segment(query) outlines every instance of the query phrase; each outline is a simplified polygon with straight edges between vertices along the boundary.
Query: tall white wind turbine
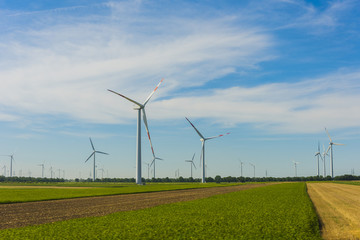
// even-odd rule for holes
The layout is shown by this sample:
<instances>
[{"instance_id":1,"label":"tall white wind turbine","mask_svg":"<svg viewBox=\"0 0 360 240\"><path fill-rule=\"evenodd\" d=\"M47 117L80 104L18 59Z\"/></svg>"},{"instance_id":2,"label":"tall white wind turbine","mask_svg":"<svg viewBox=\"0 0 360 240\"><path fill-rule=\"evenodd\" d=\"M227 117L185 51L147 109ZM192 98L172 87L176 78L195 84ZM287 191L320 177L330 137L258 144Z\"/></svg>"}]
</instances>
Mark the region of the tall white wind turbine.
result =
<instances>
[{"instance_id":1,"label":"tall white wind turbine","mask_svg":"<svg viewBox=\"0 0 360 240\"><path fill-rule=\"evenodd\" d=\"M195 154L194 152L192 159L193 160L185 160L185 162L190 162L191 167L191 178L193 178L193 174L192 173L193 173L192 168L194 166L196 170L196 167L194 163L194 158Z\"/></svg>"},{"instance_id":2,"label":"tall white wind turbine","mask_svg":"<svg viewBox=\"0 0 360 240\"><path fill-rule=\"evenodd\" d=\"M333 145L343 145L345 144L335 143L333 142L331 138L327 129L325 127L325 130L329 138L330 142L329 141L329 146L327 150L327 153L330 149L330 165L331 177L334 178L333 165Z\"/></svg>"},{"instance_id":3,"label":"tall white wind turbine","mask_svg":"<svg viewBox=\"0 0 360 240\"><path fill-rule=\"evenodd\" d=\"M143 114L143 119L148 135L151 145L151 141L148 129L147 120L145 111L145 107L148 102L154 93L158 88L164 79L162 79L153 91L148 97L143 104L140 104L140 103L129 98L121 94L109 89L107 90L122 97L135 104L134 109L138 111L137 124L137 136L136 143L137 141L136 150L136 183L138 184L142 184L141 163L141 111Z\"/></svg>"},{"instance_id":4,"label":"tall white wind turbine","mask_svg":"<svg viewBox=\"0 0 360 240\"><path fill-rule=\"evenodd\" d=\"M93 155L93 179L94 183L96 179L96 175L95 170L96 172L95 157L96 153L104 154L106 155L110 155L107 153L95 150L93 143L91 139L92 138L89 138L90 140L91 145L93 150L92 154L89 156L85 162L86 163Z\"/></svg>"},{"instance_id":5,"label":"tall white wind turbine","mask_svg":"<svg viewBox=\"0 0 360 240\"><path fill-rule=\"evenodd\" d=\"M42 167L42 178L44 178L44 163L43 164L39 164L37 165Z\"/></svg>"},{"instance_id":6,"label":"tall white wind turbine","mask_svg":"<svg viewBox=\"0 0 360 240\"><path fill-rule=\"evenodd\" d=\"M321 157L320 148L320 144L318 141L318 150L315 154L315 157L317 157L317 176L319 177L320 176L319 161L319 157Z\"/></svg>"},{"instance_id":7,"label":"tall white wind turbine","mask_svg":"<svg viewBox=\"0 0 360 240\"><path fill-rule=\"evenodd\" d=\"M200 159L200 163L202 163L202 183L203 183L207 182L205 180L206 175L205 170L206 167L205 162L205 142L208 140L216 138L223 136L225 135L223 134L217 136L206 138L201 134L191 122L188 118L185 117L186 119L191 125L200 137L200 141L202 142L202 146ZM230 134L231 133L226 133L226 135Z\"/></svg>"}]
</instances>

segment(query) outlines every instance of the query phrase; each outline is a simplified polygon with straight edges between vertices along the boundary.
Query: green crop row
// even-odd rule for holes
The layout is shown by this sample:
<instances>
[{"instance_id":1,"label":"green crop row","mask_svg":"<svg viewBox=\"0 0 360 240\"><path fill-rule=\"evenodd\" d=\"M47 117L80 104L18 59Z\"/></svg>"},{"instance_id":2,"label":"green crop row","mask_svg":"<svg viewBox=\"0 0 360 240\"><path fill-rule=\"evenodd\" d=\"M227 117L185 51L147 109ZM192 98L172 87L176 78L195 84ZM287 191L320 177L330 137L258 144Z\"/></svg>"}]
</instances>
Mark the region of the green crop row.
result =
<instances>
[{"instance_id":1,"label":"green crop row","mask_svg":"<svg viewBox=\"0 0 360 240\"><path fill-rule=\"evenodd\" d=\"M85 218L16 229L1 230L0 239L248 239L320 239L318 220L310 200L307 194L305 183L285 183L214 196L209 198L181 203L169 204L137 211L120 212L102 217Z\"/></svg>"},{"instance_id":2,"label":"green crop row","mask_svg":"<svg viewBox=\"0 0 360 240\"><path fill-rule=\"evenodd\" d=\"M74 185L67 185L67 188L1 188L0 184L0 203L12 203L36 201L50 200L85 197L125 194L149 192L164 191L186 189L210 187L229 186L239 184L218 184L214 183L206 184L195 183L191 184L156 184L142 185L144 186L133 184L102 184L98 186L96 184L88 185L87 184L81 185L77 184L76 187L90 187L88 188L70 188ZM37 185L41 187L46 185Z\"/></svg>"}]
</instances>

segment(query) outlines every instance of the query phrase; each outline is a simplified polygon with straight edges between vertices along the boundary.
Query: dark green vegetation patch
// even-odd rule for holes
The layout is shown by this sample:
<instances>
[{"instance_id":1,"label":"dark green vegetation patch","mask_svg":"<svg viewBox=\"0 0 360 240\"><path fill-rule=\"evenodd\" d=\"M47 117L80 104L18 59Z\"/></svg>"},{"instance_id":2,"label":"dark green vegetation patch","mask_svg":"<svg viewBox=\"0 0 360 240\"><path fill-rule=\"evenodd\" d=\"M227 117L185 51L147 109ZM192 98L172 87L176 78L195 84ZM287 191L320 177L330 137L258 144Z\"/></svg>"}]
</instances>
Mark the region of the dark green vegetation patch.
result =
<instances>
[{"instance_id":1,"label":"dark green vegetation patch","mask_svg":"<svg viewBox=\"0 0 360 240\"><path fill-rule=\"evenodd\" d=\"M205 199L173 204L169 204L142 210L126 212L121 212L102 217L84 218L36 226L15 229L1 230L0 239L321 239L319 234L318 221L311 202L306 192L306 183L289 183L268 186L215 196Z\"/></svg>"}]
</instances>

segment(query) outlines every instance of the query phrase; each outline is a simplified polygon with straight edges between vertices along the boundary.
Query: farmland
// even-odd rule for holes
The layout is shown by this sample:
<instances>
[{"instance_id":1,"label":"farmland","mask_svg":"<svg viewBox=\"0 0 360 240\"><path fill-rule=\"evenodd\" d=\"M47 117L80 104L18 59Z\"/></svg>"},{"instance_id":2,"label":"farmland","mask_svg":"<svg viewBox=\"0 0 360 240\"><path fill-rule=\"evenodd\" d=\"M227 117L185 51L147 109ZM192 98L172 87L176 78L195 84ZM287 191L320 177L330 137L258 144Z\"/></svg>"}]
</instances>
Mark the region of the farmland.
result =
<instances>
[{"instance_id":1,"label":"farmland","mask_svg":"<svg viewBox=\"0 0 360 240\"><path fill-rule=\"evenodd\" d=\"M308 183L308 192L315 206L317 212L321 220L322 226L322 235L324 239L360 239L360 222L359 218L360 214L360 186L349 184L325 183Z\"/></svg>"},{"instance_id":2,"label":"farmland","mask_svg":"<svg viewBox=\"0 0 360 240\"><path fill-rule=\"evenodd\" d=\"M218 195L203 199L178 203L167 204L141 210L120 212L100 217L83 218L16 229L8 229L0 231L0 237L4 239L122 239L142 239L146 238L153 239L320 239L318 220L310 200L306 192L306 183L286 183L256 188L225 194Z\"/></svg>"},{"instance_id":3,"label":"farmland","mask_svg":"<svg viewBox=\"0 0 360 240\"><path fill-rule=\"evenodd\" d=\"M214 183L206 184L193 183L189 184L150 184L145 186L141 186L133 184L120 184L88 183L72 183L50 184L29 184L27 185L14 183L16 184L4 184L0 185L0 203L13 203L37 201L74 198L97 196L113 195L134 193L151 192L199 188L237 185L239 184L218 184Z\"/></svg>"}]
</instances>

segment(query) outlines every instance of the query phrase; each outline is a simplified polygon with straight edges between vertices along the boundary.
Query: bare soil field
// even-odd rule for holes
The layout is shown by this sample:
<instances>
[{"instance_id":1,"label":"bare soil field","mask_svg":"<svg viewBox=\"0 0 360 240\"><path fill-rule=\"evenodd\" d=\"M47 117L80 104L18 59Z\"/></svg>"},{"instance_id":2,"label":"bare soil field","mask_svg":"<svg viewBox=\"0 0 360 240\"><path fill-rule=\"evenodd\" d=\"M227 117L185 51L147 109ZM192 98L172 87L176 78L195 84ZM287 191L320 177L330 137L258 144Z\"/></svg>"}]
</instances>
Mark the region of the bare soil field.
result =
<instances>
[{"instance_id":1,"label":"bare soil field","mask_svg":"<svg viewBox=\"0 0 360 240\"><path fill-rule=\"evenodd\" d=\"M360 239L360 186L330 183L307 183L308 193L315 207L321 222L322 237L325 239Z\"/></svg>"},{"instance_id":2,"label":"bare soil field","mask_svg":"<svg viewBox=\"0 0 360 240\"><path fill-rule=\"evenodd\" d=\"M170 191L146 193L131 194L110 196L81 198L75 199L56 200L36 202L7 204L0 204L0 229L13 228L46 223L71 219L95 216L102 216L120 211L126 211L142 209L157 206L163 204L199 199L209 197L214 195L228 193L268 185L270 184L247 184L237 186L205 188Z\"/></svg>"}]
</instances>

